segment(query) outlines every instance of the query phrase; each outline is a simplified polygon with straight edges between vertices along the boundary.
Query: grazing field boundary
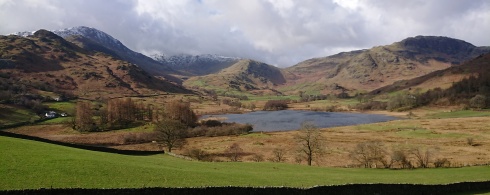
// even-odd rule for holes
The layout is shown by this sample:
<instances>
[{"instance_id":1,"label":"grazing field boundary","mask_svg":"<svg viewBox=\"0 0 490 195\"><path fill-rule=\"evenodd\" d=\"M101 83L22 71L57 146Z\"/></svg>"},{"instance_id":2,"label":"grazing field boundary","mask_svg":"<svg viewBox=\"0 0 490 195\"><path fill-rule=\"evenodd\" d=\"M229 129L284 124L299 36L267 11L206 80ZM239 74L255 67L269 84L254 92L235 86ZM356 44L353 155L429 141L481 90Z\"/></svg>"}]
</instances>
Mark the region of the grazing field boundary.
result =
<instances>
[{"instance_id":1,"label":"grazing field boundary","mask_svg":"<svg viewBox=\"0 0 490 195\"><path fill-rule=\"evenodd\" d=\"M490 192L490 181L482 182L467 182L439 185L398 184L352 184L328 186L320 186L309 188L273 187L208 187L186 188L149 188L105 189L84 189L80 188L62 189L45 189L47 188L37 189L15 190L0 191L0 193L13 194L184 194L188 195L201 194L232 194L236 195L265 194L293 194L297 195L310 194L396 194L400 195L409 194L445 194L485 192Z\"/></svg>"},{"instance_id":2,"label":"grazing field boundary","mask_svg":"<svg viewBox=\"0 0 490 195\"><path fill-rule=\"evenodd\" d=\"M39 119L34 121L28 121L20 122L12 124L0 125L0 131L3 130L13 128L29 125L42 122L53 119L51 118L41 118L43 119Z\"/></svg>"},{"instance_id":3,"label":"grazing field boundary","mask_svg":"<svg viewBox=\"0 0 490 195\"><path fill-rule=\"evenodd\" d=\"M111 148L94 146L82 145L51 140L43 138L32 136L13 133L0 130L0 136L1 136L24 139L29 140L36 141L53 144L63 146L93 151L103 152L110 153L128 155L149 155L162 154L165 152L163 151L144 151L126 150L122 150Z\"/></svg>"},{"instance_id":4,"label":"grazing field boundary","mask_svg":"<svg viewBox=\"0 0 490 195\"><path fill-rule=\"evenodd\" d=\"M254 187L259 188L290 187L304 190L311 187L339 185L362 184L400 184L443 185L464 182L483 182L490 181L490 166L451 168L400 170L379 169L335 168L297 165L284 163L260 162L255 163L239 162L211 162L189 161L167 155L152 155L144 156L124 155L84 150L36 141L0 136L0 186L0 190L47 189L141 189L157 187L170 188L236 187L240 186L247 188ZM464 187L473 190L481 189L473 187Z\"/></svg>"}]
</instances>

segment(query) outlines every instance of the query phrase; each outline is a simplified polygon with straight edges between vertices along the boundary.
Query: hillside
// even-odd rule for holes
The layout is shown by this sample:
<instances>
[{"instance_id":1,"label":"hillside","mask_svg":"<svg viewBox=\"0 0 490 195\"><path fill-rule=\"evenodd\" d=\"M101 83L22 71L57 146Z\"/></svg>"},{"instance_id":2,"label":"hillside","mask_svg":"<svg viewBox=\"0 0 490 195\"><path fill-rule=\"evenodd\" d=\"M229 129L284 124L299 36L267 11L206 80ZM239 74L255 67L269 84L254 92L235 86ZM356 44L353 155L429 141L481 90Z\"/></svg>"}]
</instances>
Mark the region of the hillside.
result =
<instances>
[{"instance_id":1,"label":"hillside","mask_svg":"<svg viewBox=\"0 0 490 195\"><path fill-rule=\"evenodd\" d=\"M280 91L292 93L302 90L311 91L320 91L326 93L332 92L347 91L353 92L358 91L364 92L369 91L392 84L399 80L406 80L418 77L439 70L454 66L476 57L482 54L490 51L490 47L477 47L469 43L459 40L445 37L425 36L419 36L408 38L390 45L374 47L370 49L339 53L335 55L322 58L318 58L307 60L291 67L285 69L286 74L287 83L279 89Z\"/></svg>"},{"instance_id":2,"label":"hillside","mask_svg":"<svg viewBox=\"0 0 490 195\"><path fill-rule=\"evenodd\" d=\"M229 67L224 69L217 73L204 76L192 77L188 80L184 82L184 86L194 88L222 90L228 91L229 90L238 91L250 91L258 93L262 93L264 92L269 93L271 92L276 93L273 88L286 82L286 81L280 69L264 63L251 60L241 60Z\"/></svg>"},{"instance_id":3,"label":"hillside","mask_svg":"<svg viewBox=\"0 0 490 195\"><path fill-rule=\"evenodd\" d=\"M32 92L36 90L73 93L78 96L87 98L120 96L164 92L189 92L179 86L152 76L134 64L121 60L103 53L90 51L84 49L68 41L49 31L44 30L40 30L35 32L32 36L24 37L14 35L4 36L0 36L0 71L2 84L6 84L23 86L24 90Z\"/></svg>"},{"instance_id":4,"label":"hillside","mask_svg":"<svg viewBox=\"0 0 490 195\"><path fill-rule=\"evenodd\" d=\"M181 73L171 68L167 65L161 63L147 56L132 50L128 48L118 40L114 38L110 35L102 31L92 28L81 26L53 31L54 33L79 46L88 50L93 50L105 53L116 57L125 61L127 61L137 65L142 69L154 76L160 76L160 77L175 83L181 84L182 80L172 75L180 75ZM80 37L84 37L81 40Z\"/></svg>"},{"instance_id":5,"label":"hillside","mask_svg":"<svg viewBox=\"0 0 490 195\"><path fill-rule=\"evenodd\" d=\"M190 76L201 76L216 73L224 69L229 67L234 64L240 60L240 58L232 57L227 57L215 55L205 54L207 55L191 55L181 54L179 55L174 55L170 56L162 55L157 55L151 56L156 60L161 63L166 65L178 71L185 75Z\"/></svg>"},{"instance_id":6,"label":"hillside","mask_svg":"<svg viewBox=\"0 0 490 195\"><path fill-rule=\"evenodd\" d=\"M134 51L128 48L117 39L106 33L97 29L83 26L75 27L51 31L54 33L70 42L71 42L87 50L101 52L115 57L122 60L130 62L137 65L144 70L155 76L162 76L174 82L180 82L179 80L169 75L170 74L179 74L178 72L166 65L158 62L140 53ZM13 34L26 37L27 36L32 35L32 32L19 32Z\"/></svg>"},{"instance_id":7,"label":"hillside","mask_svg":"<svg viewBox=\"0 0 490 195\"><path fill-rule=\"evenodd\" d=\"M490 70L490 53L486 53L488 54L481 55L474 59L466 62L459 66L453 66L443 70L435 71L426 75L421 76L413 79L408 80L404 80L398 81L391 85L385 86L381 88L373 90L371 94L387 93L404 90L419 90L423 91L434 88L438 87L444 89L451 87L453 83L460 81L464 78L468 78L470 76L475 76L480 73L489 72Z\"/></svg>"}]
</instances>

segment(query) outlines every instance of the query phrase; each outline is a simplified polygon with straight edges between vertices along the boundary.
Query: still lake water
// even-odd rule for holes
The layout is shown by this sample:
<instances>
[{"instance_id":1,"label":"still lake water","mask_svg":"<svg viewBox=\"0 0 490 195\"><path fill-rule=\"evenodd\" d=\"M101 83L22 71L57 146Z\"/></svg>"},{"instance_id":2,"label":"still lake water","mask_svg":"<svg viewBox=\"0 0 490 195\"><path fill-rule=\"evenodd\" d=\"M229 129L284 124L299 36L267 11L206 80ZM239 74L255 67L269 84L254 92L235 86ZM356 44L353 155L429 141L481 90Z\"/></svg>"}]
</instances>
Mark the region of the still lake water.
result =
<instances>
[{"instance_id":1,"label":"still lake water","mask_svg":"<svg viewBox=\"0 0 490 195\"><path fill-rule=\"evenodd\" d=\"M309 121L321 128L330 127L354 125L389 121L399 119L391 116L372 114L348 113L330 112L298 111L299 110L283 110L281 111L260 111L241 114L208 115L204 115L202 119L213 117L222 117L226 118L225 122L233 122L253 125L254 131L279 131L296 130L300 128L302 122Z\"/></svg>"}]
</instances>

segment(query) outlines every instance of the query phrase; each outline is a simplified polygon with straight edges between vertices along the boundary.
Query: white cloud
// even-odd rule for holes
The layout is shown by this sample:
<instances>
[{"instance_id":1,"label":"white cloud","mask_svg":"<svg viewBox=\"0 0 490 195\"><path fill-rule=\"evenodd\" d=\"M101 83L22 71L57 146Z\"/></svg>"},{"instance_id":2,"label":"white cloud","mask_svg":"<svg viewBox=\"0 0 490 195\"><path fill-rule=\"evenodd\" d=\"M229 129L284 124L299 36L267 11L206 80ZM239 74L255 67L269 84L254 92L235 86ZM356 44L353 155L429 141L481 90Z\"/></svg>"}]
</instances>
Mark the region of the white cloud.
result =
<instances>
[{"instance_id":1,"label":"white cloud","mask_svg":"<svg viewBox=\"0 0 490 195\"><path fill-rule=\"evenodd\" d=\"M333 2L344 8L346 8L350 10L355 11L360 7L360 3L362 3L358 0L333 0Z\"/></svg>"},{"instance_id":2,"label":"white cloud","mask_svg":"<svg viewBox=\"0 0 490 195\"><path fill-rule=\"evenodd\" d=\"M428 0L386 0L382 1L372 0L304 0L300 1L286 0L153 0L9 0L0 0L0 34L7 34L12 32L42 29L57 29L83 25L93 27L106 32L117 38L132 49L146 53L163 52L169 54L183 53L200 54L207 53L251 58L280 66L288 66L309 58L325 56L348 50L365 48L392 43L410 36L423 35L434 35L447 36L465 40L476 45L490 45L490 37L485 35L490 31L490 4L484 0Z\"/></svg>"}]
</instances>

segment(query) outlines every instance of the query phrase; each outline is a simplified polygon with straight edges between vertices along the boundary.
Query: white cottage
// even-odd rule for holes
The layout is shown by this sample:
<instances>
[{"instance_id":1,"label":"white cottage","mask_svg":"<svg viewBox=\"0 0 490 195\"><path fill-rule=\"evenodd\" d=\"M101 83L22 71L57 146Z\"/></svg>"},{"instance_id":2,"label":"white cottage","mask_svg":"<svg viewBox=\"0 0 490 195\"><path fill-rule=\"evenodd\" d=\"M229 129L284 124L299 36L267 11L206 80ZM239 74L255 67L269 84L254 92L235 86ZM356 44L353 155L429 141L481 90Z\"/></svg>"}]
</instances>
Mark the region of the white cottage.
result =
<instances>
[{"instance_id":1,"label":"white cottage","mask_svg":"<svg viewBox=\"0 0 490 195\"><path fill-rule=\"evenodd\" d=\"M55 118L57 113L54 111L49 111L45 113L45 117L48 118Z\"/></svg>"}]
</instances>

